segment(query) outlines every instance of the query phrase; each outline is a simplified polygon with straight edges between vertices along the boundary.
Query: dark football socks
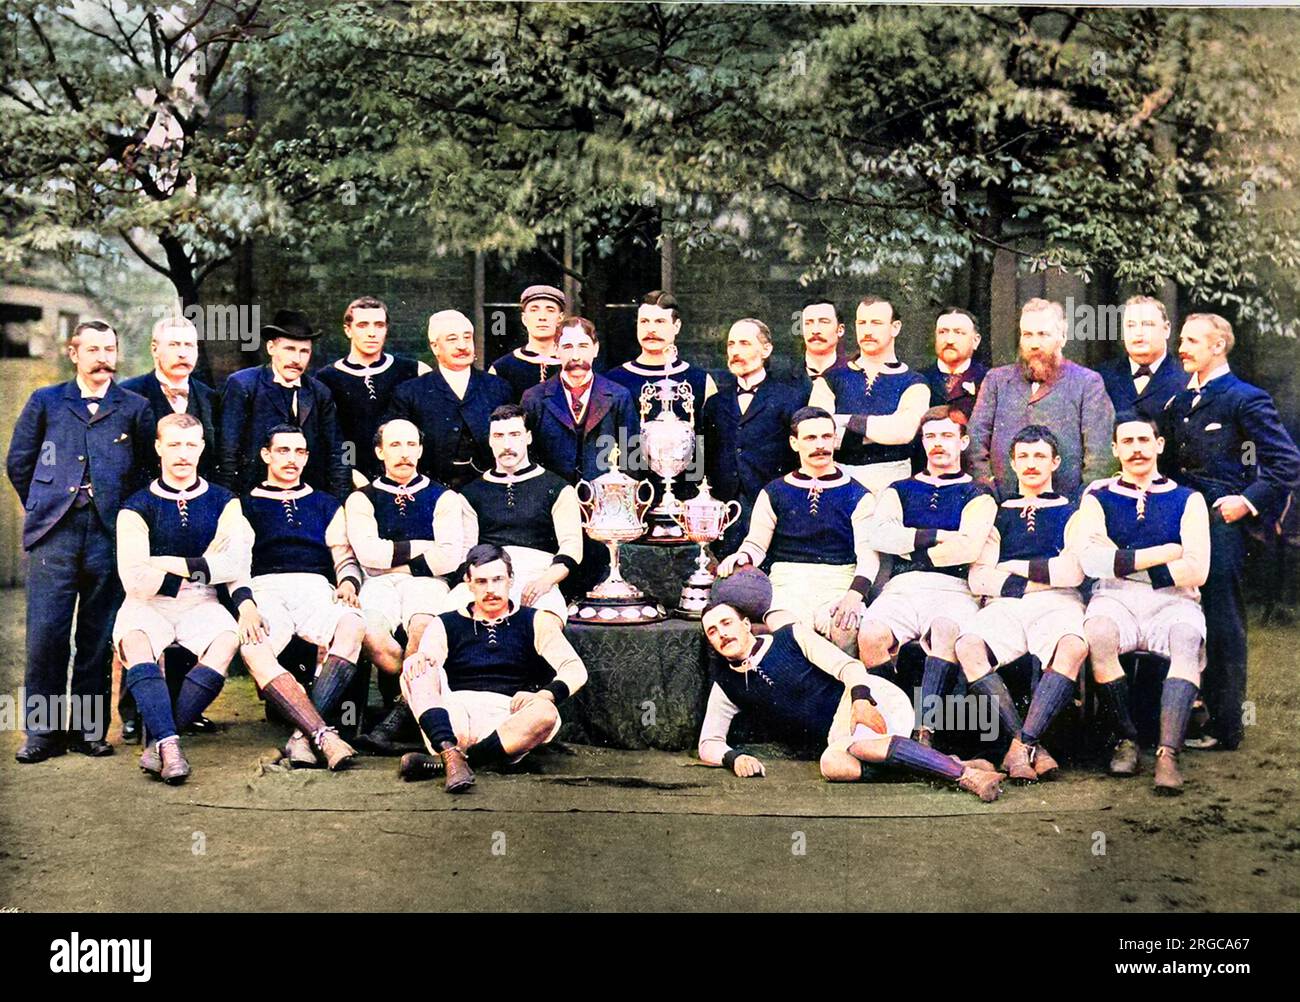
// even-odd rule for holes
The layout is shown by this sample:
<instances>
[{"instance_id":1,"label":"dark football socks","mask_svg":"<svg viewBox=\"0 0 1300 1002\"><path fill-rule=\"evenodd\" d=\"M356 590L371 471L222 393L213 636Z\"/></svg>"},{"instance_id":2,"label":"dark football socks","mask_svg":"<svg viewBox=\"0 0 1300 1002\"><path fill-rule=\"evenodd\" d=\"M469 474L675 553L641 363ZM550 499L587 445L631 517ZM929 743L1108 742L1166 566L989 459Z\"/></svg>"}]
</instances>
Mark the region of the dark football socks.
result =
<instances>
[{"instance_id":1,"label":"dark football socks","mask_svg":"<svg viewBox=\"0 0 1300 1002\"><path fill-rule=\"evenodd\" d=\"M993 700L1002 729L1008 738L1019 737L1023 725L1012 696L1000 674L995 670L968 685L968 690L980 697Z\"/></svg>"},{"instance_id":2,"label":"dark football socks","mask_svg":"<svg viewBox=\"0 0 1300 1002\"><path fill-rule=\"evenodd\" d=\"M472 767L478 768L502 765L507 761L498 733L495 731L469 748L467 758Z\"/></svg>"},{"instance_id":3,"label":"dark football socks","mask_svg":"<svg viewBox=\"0 0 1300 1002\"><path fill-rule=\"evenodd\" d=\"M1132 720L1129 698L1129 686L1127 678L1122 677L1110 682L1097 685L1099 697L1111 715L1116 731L1121 738L1136 741L1138 736L1136 728Z\"/></svg>"},{"instance_id":4,"label":"dark football socks","mask_svg":"<svg viewBox=\"0 0 1300 1002\"><path fill-rule=\"evenodd\" d=\"M397 701L401 694L400 683L401 673L390 673L376 669L376 686L380 694L383 707L389 709Z\"/></svg>"},{"instance_id":5,"label":"dark football socks","mask_svg":"<svg viewBox=\"0 0 1300 1002\"><path fill-rule=\"evenodd\" d=\"M178 735L173 716L170 694L162 670L156 662L145 662L133 666L126 671L124 680L130 691L143 721L150 741L158 741Z\"/></svg>"},{"instance_id":6,"label":"dark football socks","mask_svg":"<svg viewBox=\"0 0 1300 1002\"><path fill-rule=\"evenodd\" d=\"M312 702L323 717L329 717L336 710L355 674L357 669L356 663L332 654L327 656L312 686Z\"/></svg>"},{"instance_id":7,"label":"dark football socks","mask_svg":"<svg viewBox=\"0 0 1300 1002\"><path fill-rule=\"evenodd\" d=\"M962 765L949 756L926 747L908 738L892 736L885 761L893 765L906 767L953 780L959 779L965 769Z\"/></svg>"},{"instance_id":8,"label":"dark football socks","mask_svg":"<svg viewBox=\"0 0 1300 1002\"><path fill-rule=\"evenodd\" d=\"M1055 717L1073 698L1076 691L1076 683L1065 676L1052 671L1045 671L1042 676L1035 691L1021 731L1021 740L1028 745L1036 745L1048 728Z\"/></svg>"},{"instance_id":9,"label":"dark football socks","mask_svg":"<svg viewBox=\"0 0 1300 1002\"><path fill-rule=\"evenodd\" d=\"M922 706L928 705L928 697L942 697L950 687L952 679L958 667L955 663L941 659L928 654L925 659L922 680Z\"/></svg>"},{"instance_id":10,"label":"dark football socks","mask_svg":"<svg viewBox=\"0 0 1300 1002\"><path fill-rule=\"evenodd\" d=\"M1159 737L1160 745L1179 751L1185 737L1192 707L1198 692L1198 687L1189 681L1176 677L1167 677L1163 683L1161 703Z\"/></svg>"},{"instance_id":11,"label":"dark football socks","mask_svg":"<svg viewBox=\"0 0 1300 1002\"><path fill-rule=\"evenodd\" d=\"M454 747L456 743L456 737L450 721L449 713L442 707L432 707L419 715L418 722L421 730L427 738L435 753L447 747Z\"/></svg>"},{"instance_id":12,"label":"dark football socks","mask_svg":"<svg viewBox=\"0 0 1300 1002\"><path fill-rule=\"evenodd\" d=\"M226 678L220 673L202 664L198 664L188 672L183 681L175 706L175 724L178 730L183 730L196 721L221 692Z\"/></svg>"}]
</instances>

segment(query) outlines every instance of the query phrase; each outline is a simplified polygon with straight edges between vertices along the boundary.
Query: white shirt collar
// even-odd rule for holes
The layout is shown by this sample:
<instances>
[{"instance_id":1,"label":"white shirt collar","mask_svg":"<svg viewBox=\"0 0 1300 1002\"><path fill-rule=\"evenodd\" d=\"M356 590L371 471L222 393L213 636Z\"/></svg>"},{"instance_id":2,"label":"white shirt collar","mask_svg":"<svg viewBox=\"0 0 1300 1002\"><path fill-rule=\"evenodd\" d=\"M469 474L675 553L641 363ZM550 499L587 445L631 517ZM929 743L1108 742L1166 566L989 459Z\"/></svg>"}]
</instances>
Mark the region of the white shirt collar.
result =
<instances>
[{"instance_id":1,"label":"white shirt collar","mask_svg":"<svg viewBox=\"0 0 1300 1002\"><path fill-rule=\"evenodd\" d=\"M155 367L154 376L163 387L168 387L174 389L187 389L190 383L189 376L178 382L171 381L163 372Z\"/></svg>"},{"instance_id":2,"label":"white shirt collar","mask_svg":"<svg viewBox=\"0 0 1300 1002\"><path fill-rule=\"evenodd\" d=\"M752 390L765 380L766 376L766 368L760 368L757 372L747 379L741 377L737 377L737 382L741 389L748 390Z\"/></svg>"},{"instance_id":3,"label":"white shirt collar","mask_svg":"<svg viewBox=\"0 0 1300 1002\"><path fill-rule=\"evenodd\" d=\"M823 368L815 368L815 361L813 356L805 352L804 360L805 368L816 373L818 375L822 375L837 364L838 358L838 354L832 354L829 361Z\"/></svg>"},{"instance_id":4,"label":"white shirt collar","mask_svg":"<svg viewBox=\"0 0 1300 1002\"><path fill-rule=\"evenodd\" d=\"M727 664L732 670L742 673L746 670L745 662L748 662L748 669L756 668L760 663L763 657L771 647L773 640L773 634L767 634L756 638L756 645L740 665Z\"/></svg>"},{"instance_id":5,"label":"white shirt collar","mask_svg":"<svg viewBox=\"0 0 1300 1002\"><path fill-rule=\"evenodd\" d=\"M966 372L970 367L972 362L972 358L967 358L962 364L955 368L949 368L945 362L941 359L936 359L938 369L942 374L949 375L961 374Z\"/></svg>"},{"instance_id":6,"label":"white shirt collar","mask_svg":"<svg viewBox=\"0 0 1300 1002\"><path fill-rule=\"evenodd\" d=\"M1149 365L1152 376L1153 376L1166 359L1169 353L1165 352L1159 358ZM1140 365L1130 358L1129 361L1131 375L1135 376Z\"/></svg>"},{"instance_id":7,"label":"white shirt collar","mask_svg":"<svg viewBox=\"0 0 1300 1002\"><path fill-rule=\"evenodd\" d=\"M362 377L378 374L386 370L393 364L394 356L382 352L379 360L373 363L365 363L354 360L350 352L349 355L335 362L334 367L339 371Z\"/></svg>"},{"instance_id":8,"label":"white shirt collar","mask_svg":"<svg viewBox=\"0 0 1300 1002\"><path fill-rule=\"evenodd\" d=\"M273 380L276 384L288 388L301 388L301 377L291 382L285 381L272 365L270 369Z\"/></svg>"},{"instance_id":9,"label":"white shirt collar","mask_svg":"<svg viewBox=\"0 0 1300 1002\"><path fill-rule=\"evenodd\" d=\"M97 392L90 389L79 374L74 378L83 397L93 397L98 400L102 400L107 394L111 386L111 382L106 384L103 389Z\"/></svg>"},{"instance_id":10,"label":"white shirt collar","mask_svg":"<svg viewBox=\"0 0 1300 1002\"><path fill-rule=\"evenodd\" d=\"M594 372L586 385L585 389L580 398L584 406L589 400L594 384ZM562 375L560 380L567 396L572 400L572 388Z\"/></svg>"},{"instance_id":11,"label":"white shirt collar","mask_svg":"<svg viewBox=\"0 0 1300 1002\"><path fill-rule=\"evenodd\" d=\"M463 399L467 392L473 366L468 366L462 370L457 371L446 368L439 364L438 369L442 376L459 398Z\"/></svg>"},{"instance_id":12,"label":"white shirt collar","mask_svg":"<svg viewBox=\"0 0 1300 1002\"><path fill-rule=\"evenodd\" d=\"M1195 391L1202 389L1207 383L1230 372L1229 364L1225 361L1213 370L1202 380L1199 379L1199 374L1194 374L1189 381L1189 388Z\"/></svg>"}]
</instances>

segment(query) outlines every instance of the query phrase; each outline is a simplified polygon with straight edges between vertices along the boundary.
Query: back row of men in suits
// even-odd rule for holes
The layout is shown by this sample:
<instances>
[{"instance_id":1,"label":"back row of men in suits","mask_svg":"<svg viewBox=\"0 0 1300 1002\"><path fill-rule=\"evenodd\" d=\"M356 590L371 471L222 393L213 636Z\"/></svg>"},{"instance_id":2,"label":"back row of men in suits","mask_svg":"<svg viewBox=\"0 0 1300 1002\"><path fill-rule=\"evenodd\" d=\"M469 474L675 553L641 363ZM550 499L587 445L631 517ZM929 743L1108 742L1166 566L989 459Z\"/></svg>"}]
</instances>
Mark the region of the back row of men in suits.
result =
<instances>
[{"instance_id":1,"label":"back row of men in suits","mask_svg":"<svg viewBox=\"0 0 1300 1002\"><path fill-rule=\"evenodd\" d=\"M152 423L167 413L189 413L198 419L210 444L199 473L241 495L260 484L266 469L260 452L271 427L298 426L307 444L303 482L341 498L382 472L370 444L385 417L407 418L423 435L419 472L454 490L492 470L491 414L504 403L521 403L538 463L571 484L607 470L610 444L636 440L640 388L665 375L693 386L709 476L718 497L739 500L745 514L719 548L724 555L738 546L763 486L794 469L797 456L784 444L791 415L808 402L835 415L837 452L849 475L877 493L912 472L921 417L931 404L944 403L969 416L967 465L974 479L1010 497L1017 489L1008 446L1022 427L1050 426L1060 444L1056 488L1069 497L1112 470L1111 433L1116 406L1160 417L1172 450L1175 475L1203 492L1214 506L1216 555L1206 587L1211 619L1211 663L1227 677L1216 737L1231 748L1241 739L1238 706L1244 693L1245 621L1240 581L1245 519L1275 522L1300 472L1300 460L1266 393L1239 380L1226 367L1234 336L1229 325L1214 314L1192 315L1183 325L1178 364L1167 353L1171 325L1160 301L1136 296L1124 306L1125 357L1100 374L1063 358L1066 320L1059 304L1031 299L1021 311L1019 361L987 372L972 358L980 338L972 317L960 308L945 309L935 324L935 364L916 374L896 358L901 323L889 301L866 296L854 312L859 358L845 363L840 344L845 329L832 302L812 302L802 310L806 379L780 380L766 372L773 345L770 330L757 319L739 320L727 332L727 377L714 377L674 355L682 319L673 296L652 292L638 308L639 357L603 375L595 371L600 335L588 320L564 316L564 294L551 286L531 286L520 299L528 343L482 371L475 367L474 332L469 318L452 309L433 314L428 325L433 367L385 352L388 312L382 301L367 297L351 302L343 316L350 354L313 376L307 372L318 333L301 313L282 309L262 332L269 363L232 374L221 397L189 376L197 357L197 334L183 321L160 321L152 339L156 371L116 386L116 334L104 323L79 325L68 346L78 378L33 394L15 430L7 469L28 510L24 544L30 552L57 541L62 560L57 587L37 573L28 580L44 599L29 604L29 691L40 692L69 636L72 605L112 586L112 576L86 572L113 551L105 532L131 487L159 467L152 453ZM88 635L76 647L91 662L105 662L107 648ZM1252 462L1240 461L1248 442Z\"/></svg>"}]
</instances>

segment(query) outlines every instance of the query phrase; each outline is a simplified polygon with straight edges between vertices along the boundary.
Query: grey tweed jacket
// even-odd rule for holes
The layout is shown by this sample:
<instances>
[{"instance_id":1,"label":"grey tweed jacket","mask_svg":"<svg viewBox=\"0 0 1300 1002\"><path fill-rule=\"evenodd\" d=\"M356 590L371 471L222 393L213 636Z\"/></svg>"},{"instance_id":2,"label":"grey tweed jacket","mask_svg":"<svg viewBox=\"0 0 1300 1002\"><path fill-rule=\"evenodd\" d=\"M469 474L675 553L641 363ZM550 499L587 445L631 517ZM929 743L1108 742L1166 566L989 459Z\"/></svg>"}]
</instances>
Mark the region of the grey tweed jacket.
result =
<instances>
[{"instance_id":1,"label":"grey tweed jacket","mask_svg":"<svg viewBox=\"0 0 1300 1002\"><path fill-rule=\"evenodd\" d=\"M1001 499L1017 493L1017 478L1010 465L1009 449L1012 438L1024 427L1033 423L1047 426L1060 441L1062 462L1053 479L1054 489L1077 500L1083 487L1093 480L1111 475L1117 467L1110 446L1115 412L1100 373L1067 359L1063 361L1056 381L1039 387L1036 394L1016 363L992 369L983 380L969 425L968 467L973 476L995 488Z\"/></svg>"}]
</instances>

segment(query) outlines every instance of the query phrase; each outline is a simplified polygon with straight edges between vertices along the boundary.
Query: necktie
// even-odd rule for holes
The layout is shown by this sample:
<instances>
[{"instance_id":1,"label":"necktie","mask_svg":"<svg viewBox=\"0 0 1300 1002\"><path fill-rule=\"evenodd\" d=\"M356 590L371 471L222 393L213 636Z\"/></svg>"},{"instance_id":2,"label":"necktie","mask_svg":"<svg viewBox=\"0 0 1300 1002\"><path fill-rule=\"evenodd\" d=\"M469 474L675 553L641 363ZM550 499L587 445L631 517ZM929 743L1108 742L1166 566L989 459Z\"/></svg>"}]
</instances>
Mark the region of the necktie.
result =
<instances>
[{"instance_id":1,"label":"necktie","mask_svg":"<svg viewBox=\"0 0 1300 1002\"><path fill-rule=\"evenodd\" d=\"M950 400L955 396L961 381L961 373L949 373L946 377L946 397Z\"/></svg>"},{"instance_id":2,"label":"necktie","mask_svg":"<svg viewBox=\"0 0 1300 1002\"><path fill-rule=\"evenodd\" d=\"M1139 395L1143 393L1149 384L1152 375L1152 371L1149 365L1140 365L1133 375L1134 383L1136 391Z\"/></svg>"},{"instance_id":3,"label":"necktie","mask_svg":"<svg viewBox=\"0 0 1300 1002\"><path fill-rule=\"evenodd\" d=\"M583 411L584 410L582 397L586 389L585 386L581 388L568 387L570 398L571 409L575 423L580 423Z\"/></svg>"},{"instance_id":4,"label":"necktie","mask_svg":"<svg viewBox=\"0 0 1300 1002\"><path fill-rule=\"evenodd\" d=\"M177 388L164 384L160 384L164 394L175 413L182 413L186 411L187 407L189 392L188 387L182 388Z\"/></svg>"}]
</instances>

